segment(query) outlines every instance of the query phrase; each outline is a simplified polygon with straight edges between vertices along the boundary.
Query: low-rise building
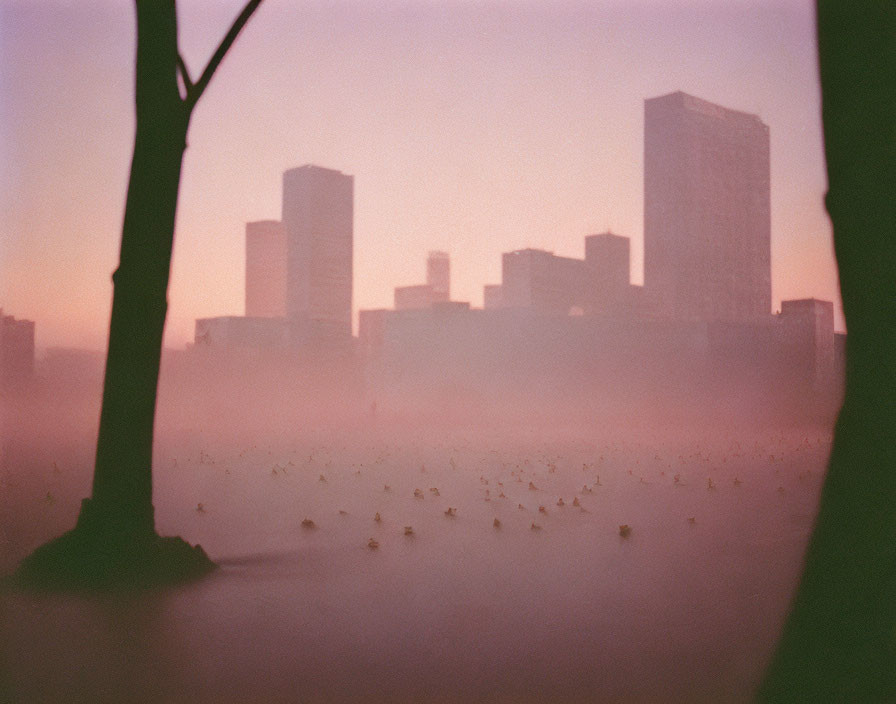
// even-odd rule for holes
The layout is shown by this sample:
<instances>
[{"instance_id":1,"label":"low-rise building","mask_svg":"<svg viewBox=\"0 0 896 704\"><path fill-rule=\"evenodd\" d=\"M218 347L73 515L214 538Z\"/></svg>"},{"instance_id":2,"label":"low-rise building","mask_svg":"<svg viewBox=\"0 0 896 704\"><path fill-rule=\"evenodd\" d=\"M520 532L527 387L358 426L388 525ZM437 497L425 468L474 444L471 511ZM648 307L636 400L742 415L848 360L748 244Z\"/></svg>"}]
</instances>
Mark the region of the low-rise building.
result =
<instances>
[{"instance_id":1,"label":"low-rise building","mask_svg":"<svg viewBox=\"0 0 896 704\"><path fill-rule=\"evenodd\" d=\"M33 377L35 360L35 322L28 320L18 320L10 315L5 315L0 308L0 382L3 386L10 387L19 386L28 382Z\"/></svg>"}]
</instances>

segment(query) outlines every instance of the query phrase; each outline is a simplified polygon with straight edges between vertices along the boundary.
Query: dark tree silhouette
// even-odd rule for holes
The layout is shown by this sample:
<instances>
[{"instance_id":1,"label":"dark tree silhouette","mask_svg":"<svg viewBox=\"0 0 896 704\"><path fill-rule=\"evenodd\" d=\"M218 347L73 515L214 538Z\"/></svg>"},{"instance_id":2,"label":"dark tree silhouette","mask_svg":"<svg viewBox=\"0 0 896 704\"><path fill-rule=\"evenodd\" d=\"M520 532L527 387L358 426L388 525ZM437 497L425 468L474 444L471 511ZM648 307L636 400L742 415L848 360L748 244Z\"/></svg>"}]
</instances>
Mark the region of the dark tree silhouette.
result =
<instances>
[{"instance_id":1,"label":"dark tree silhouette","mask_svg":"<svg viewBox=\"0 0 896 704\"><path fill-rule=\"evenodd\" d=\"M759 693L759 700L779 702L896 702L896 191L896 3L880 0L818 0L817 23L825 151L828 175L827 209L832 221L843 305L848 329L846 387L816 523L807 553L804 572L776 654Z\"/></svg>"},{"instance_id":2,"label":"dark tree silhouette","mask_svg":"<svg viewBox=\"0 0 896 704\"><path fill-rule=\"evenodd\" d=\"M84 500L76 528L35 551L20 567L19 575L45 582L97 584L126 580L141 582L174 579L204 572L214 566L199 547L193 549L178 538L159 538L155 531L152 498L152 455L154 420L180 174L189 123L194 108L235 39L262 0L250 0L234 22L196 82L192 80L178 49L176 0L135 0L137 33L135 106L136 132L122 233L119 265L113 276L114 290L92 497Z\"/></svg>"}]
</instances>

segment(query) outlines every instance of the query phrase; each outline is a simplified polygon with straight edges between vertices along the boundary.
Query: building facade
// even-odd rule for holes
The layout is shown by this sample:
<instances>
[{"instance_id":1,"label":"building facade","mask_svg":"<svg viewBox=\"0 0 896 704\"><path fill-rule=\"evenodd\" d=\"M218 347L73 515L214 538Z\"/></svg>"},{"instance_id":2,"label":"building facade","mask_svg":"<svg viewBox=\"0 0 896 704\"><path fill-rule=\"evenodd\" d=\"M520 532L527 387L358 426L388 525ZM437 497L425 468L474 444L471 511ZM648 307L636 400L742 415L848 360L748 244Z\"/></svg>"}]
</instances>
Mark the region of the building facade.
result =
<instances>
[{"instance_id":1,"label":"building facade","mask_svg":"<svg viewBox=\"0 0 896 704\"><path fill-rule=\"evenodd\" d=\"M838 354L835 343L833 302L815 299L782 300L781 312L777 317L780 328L784 353L790 364L795 378L803 377L811 384L816 386L828 379L839 377L844 371L842 367L843 361Z\"/></svg>"},{"instance_id":2,"label":"building facade","mask_svg":"<svg viewBox=\"0 0 896 704\"><path fill-rule=\"evenodd\" d=\"M414 310L430 308L437 299L434 290L430 284L423 284L398 287L394 288L394 306L395 310Z\"/></svg>"},{"instance_id":3,"label":"building facade","mask_svg":"<svg viewBox=\"0 0 896 704\"><path fill-rule=\"evenodd\" d=\"M281 221L265 220L246 223L245 309L245 316L250 317L284 317L286 313L287 241L285 229Z\"/></svg>"},{"instance_id":4,"label":"building facade","mask_svg":"<svg viewBox=\"0 0 896 704\"><path fill-rule=\"evenodd\" d=\"M691 321L752 321L771 315L770 250L770 192L769 129L757 116L725 108L680 92L645 100L644 183L644 207L645 287L651 307L659 316Z\"/></svg>"},{"instance_id":5,"label":"building facade","mask_svg":"<svg viewBox=\"0 0 896 704\"><path fill-rule=\"evenodd\" d=\"M502 285L498 284L486 284L483 288L483 307L486 309L494 309L503 307Z\"/></svg>"},{"instance_id":6,"label":"building facade","mask_svg":"<svg viewBox=\"0 0 896 704\"><path fill-rule=\"evenodd\" d=\"M527 309L547 314L566 315L584 312L588 305L592 275L584 260L557 256L551 252L535 249L524 249L502 254L501 307Z\"/></svg>"},{"instance_id":7,"label":"building facade","mask_svg":"<svg viewBox=\"0 0 896 704\"><path fill-rule=\"evenodd\" d=\"M257 350L286 349L291 341L291 330L288 320L284 318L229 316L198 319L195 322L194 345L198 348L208 348L218 350L241 348Z\"/></svg>"},{"instance_id":8,"label":"building facade","mask_svg":"<svg viewBox=\"0 0 896 704\"><path fill-rule=\"evenodd\" d=\"M313 165L305 165L285 172L283 176L283 204L282 217L287 243L286 298L286 315L293 320L310 320L324 335L351 336L352 325L353 225L353 176Z\"/></svg>"},{"instance_id":9,"label":"building facade","mask_svg":"<svg viewBox=\"0 0 896 704\"><path fill-rule=\"evenodd\" d=\"M588 313L614 313L631 310L630 259L630 243L629 238L606 232L585 237L585 261L592 273L591 294L587 309Z\"/></svg>"},{"instance_id":10,"label":"building facade","mask_svg":"<svg viewBox=\"0 0 896 704\"><path fill-rule=\"evenodd\" d=\"M0 384L5 387L14 387L24 384L32 378L34 370L35 354L35 322L27 320L18 320L12 316L2 314L4 310L0 309Z\"/></svg>"}]
</instances>

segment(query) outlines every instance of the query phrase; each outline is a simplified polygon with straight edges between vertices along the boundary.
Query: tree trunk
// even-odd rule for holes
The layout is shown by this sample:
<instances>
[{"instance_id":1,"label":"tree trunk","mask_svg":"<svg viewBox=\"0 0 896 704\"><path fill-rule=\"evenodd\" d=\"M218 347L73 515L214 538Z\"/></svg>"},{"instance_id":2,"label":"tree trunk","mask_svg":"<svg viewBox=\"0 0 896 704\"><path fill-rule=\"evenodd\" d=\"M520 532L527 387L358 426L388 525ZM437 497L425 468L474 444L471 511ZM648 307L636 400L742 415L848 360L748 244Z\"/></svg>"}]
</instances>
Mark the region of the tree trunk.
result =
<instances>
[{"instance_id":1,"label":"tree trunk","mask_svg":"<svg viewBox=\"0 0 896 704\"><path fill-rule=\"evenodd\" d=\"M136 133L123 225L119 266L113 276L114 290L92 497L84 500L76 528L38 548L21 563L16 577L24 583L67 588L171 583L200 576L215 568L199 545L192 547L180 538L160 538L155 531L152 498L152 461L154 420L181 167L191 112L229 49L262 0L249 0L219 45L197 82L193 83L178 50L176 0L135 0L137 21L136 92ZM179 72L186 96L180 96Z\"/></svg>"},{"instance_id":2,"label":"tree trunk","mask_svg":"<svg viewBox=\"0 0 896 704\"><path fill-rule=\"evenodd\" d=\"M896 168L896 6L893 2L818 0L817 15L825 148L828 172L827 208L832 221L844 311L848 329L846 389L815 527L807 553L804 573L776 654L759 694L760 700L782 702L896 702L896 364Z\"/></svg>"},{"instance_id":3,"label":"tree trunk","mask_svg":"<svg viewBox=\"0 0 896 704\"><path fill-rule=\"evenodd\" d=\"M113 275L114 290L92 498L84 503L79 523L103 529L109 537L118 536L123 539L154 534L152 498L152 451L155 408L179 182L190 112L180 95L177 80L177 32L175 0L137 0L136 133L123 227L119 267Z\"/></svg>"}]
</instances>

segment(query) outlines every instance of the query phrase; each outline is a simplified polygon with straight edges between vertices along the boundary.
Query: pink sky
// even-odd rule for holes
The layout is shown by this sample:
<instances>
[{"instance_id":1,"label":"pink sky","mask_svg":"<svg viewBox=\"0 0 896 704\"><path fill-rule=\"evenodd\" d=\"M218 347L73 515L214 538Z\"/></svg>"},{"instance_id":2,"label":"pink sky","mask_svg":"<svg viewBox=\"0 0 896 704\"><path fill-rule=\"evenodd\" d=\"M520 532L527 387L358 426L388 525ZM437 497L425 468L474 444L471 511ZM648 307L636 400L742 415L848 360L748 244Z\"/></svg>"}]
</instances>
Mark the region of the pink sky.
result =
<instances>
[{"instance_id":1,"label":"pink sky","mask_svg":"<svg viewBox=\"0 0 896 704\"><path fill-rule=\"evenodd\" d=\"M608 229L632 238L632 278L642 283L643 99L679 89L732 108L757 113L771 128L773 301L811 296L837 301L837 326L842 328L830 226L822 205L825 182L811 2L784 1L581 2L407 0L399 2L265 0L217 74L193 117L181 188L166 343L179 348L192 339L194 318L243 313L244 223L280 216L281 172L308 162L355 175L355 309L391 306L393 286L423 282L426 251L440 248L452 254L452 298L482 305L482 284L500 282L500 253L529 246L582 257L584 235ZM0 217L0 304L8 314L37 321L37 346L104 347L132 142L134 23L130 0L0 0ZM180 0L180 46L193 72L198 73L243 0Z\"/></svg>"}]
</instances>

